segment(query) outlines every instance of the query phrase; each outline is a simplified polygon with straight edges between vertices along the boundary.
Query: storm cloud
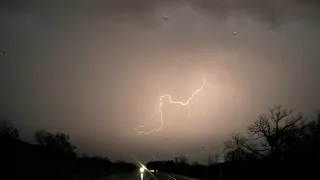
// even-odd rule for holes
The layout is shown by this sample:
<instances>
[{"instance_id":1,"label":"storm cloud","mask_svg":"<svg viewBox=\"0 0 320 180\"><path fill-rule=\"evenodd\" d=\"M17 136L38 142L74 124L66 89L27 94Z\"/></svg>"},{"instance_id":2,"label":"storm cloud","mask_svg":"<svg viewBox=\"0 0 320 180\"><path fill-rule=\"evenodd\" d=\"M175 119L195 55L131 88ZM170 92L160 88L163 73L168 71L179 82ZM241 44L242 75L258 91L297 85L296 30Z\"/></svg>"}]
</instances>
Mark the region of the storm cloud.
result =
<instances>
[{"instance_id":1,"label":"storm cloud","mask_svg":"<svg viewBox=\"0 0 320 180\"><path fill-rule=\"evenodd\" d=\"M319 20L320 14L320 2L317 0L236 0L138 0L134 1L130 0L81 0L77 1L73 0L64 1L32 0L27 1L11 0L3 0L0 4L2 10L10 14L31 14L48 15L52 18L68 18L68 16L80 15L80 16L94 20L108 18L119 21L130 21L134 20L152 23L152 19L157 18L156 11L158 7L169 6L172 8L176 6L187 5L191 6L197 12L222 21L230 16L242 16L249 17L256 21L267 23L271 27L276 27L281 24L299 20Z\"/></svg>"},{"instance_id":2,"label":"storm cloud","mask_svg":"<svg viewBox=\"0 0 320 180\"><path fill-rule=\"evenodd\" d=\"M171 158L176 155L185 155L195 160L206 162L208 156L198 153L199 147L205 146L208 152L217 153L221 150L224 140L232 133L240 132L260 114L265 112L271 106L280 104L311 116L319 107L320 77L318 71L320 55L318 48L320 40L319 17L319 1L315 0L148 0L71 0L67 1L31 0L1 0L0 5L0 51L5 53L0 59L0 118L4 117L14 122L20 130L22 138L32 141L32 132L41 129L53 132L64 132L69 134L80 152L110 156L111 159L126 159L129 152L149 158L153 155L160 159ZM205 75L207 84L203 92L198 94L191 104L191 117L187 116L187 108L165 104L164 110L166 119L163 130L148 136L136 136L132 134L134 128L147 122L157 108L159 97L164 94L170 93L175 100L186 100L202 83L201 75ZM159 127L159 118L151 122L151 127Z\"/></svg>"}]
</instances>

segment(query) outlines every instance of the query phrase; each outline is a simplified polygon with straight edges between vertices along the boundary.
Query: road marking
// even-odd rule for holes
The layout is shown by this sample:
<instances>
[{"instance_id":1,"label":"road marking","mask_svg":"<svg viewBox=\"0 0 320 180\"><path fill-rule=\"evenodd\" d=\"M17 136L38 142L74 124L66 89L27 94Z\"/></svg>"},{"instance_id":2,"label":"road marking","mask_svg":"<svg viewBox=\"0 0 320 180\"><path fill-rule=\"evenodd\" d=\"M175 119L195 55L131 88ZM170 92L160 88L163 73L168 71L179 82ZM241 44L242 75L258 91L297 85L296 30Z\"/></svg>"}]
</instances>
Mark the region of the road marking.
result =
<instances>
[{"instance_id":1,"label":"road marking","mask_svg":"<svg viewBox=\"0 0 320 180\"><path fill-rule=\"evenodd\" d=\"M167 174L164 175L166 175L174 180L178 180L173 177Z\"/></svg>"}]
</instances>

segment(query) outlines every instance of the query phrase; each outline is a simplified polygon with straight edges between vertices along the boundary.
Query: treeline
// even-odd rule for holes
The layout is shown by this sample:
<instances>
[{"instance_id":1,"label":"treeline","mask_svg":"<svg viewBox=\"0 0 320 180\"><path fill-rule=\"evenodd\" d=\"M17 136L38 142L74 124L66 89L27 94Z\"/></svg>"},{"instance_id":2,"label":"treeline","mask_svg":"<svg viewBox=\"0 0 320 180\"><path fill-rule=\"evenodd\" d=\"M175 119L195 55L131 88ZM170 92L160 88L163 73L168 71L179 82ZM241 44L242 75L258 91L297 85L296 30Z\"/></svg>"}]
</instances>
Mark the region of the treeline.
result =
<instances>
[{"instance_id":1,"label":"treeline","mask_svg":"<svg viewBox=\"0 0 320 180\"><path fill-rule=\"evenodd\" d=\"M307 120L303 115L279 106L269 109L268 113L260 115L252 124L247 127L245 134L234 134L224 143L225 147L224 152L224 163L203 166L196 163L188 164L185 157L181 160L150 162L146 165L150 168L158 169L170 173L205 179L223 179L225 180L232 179L300 179L315 178L319 176L317 169L320 158L320 113L318 113L316 119Z\"/></svg>"},{"instance_id":2,"label":"treeline","mask_svg":"<svg viewBox=\"0 0 320 180\"><path fill-rule=\"evenodd\" d=\"M217 164L201 165L196 162L189 164L186 157L180 156L168 161L157 161L146 163L147 169L156 169L160 171L174 174L178 174L203 179L217 179L221 180L242 179L301 179L314 178L318 176L317 168L320 160L320 113L318 113L316 119L307 120L303 115L284 108L279 106L270 109L266 114L262 114L251 124L247 128L244 134L235 134L225 141L224 160ZM78 156L75 152L76 147L70 143L70 137L62 133L51 133L43 131L38 131L33 135L37 144L32 144L19 140L19 132L13 125L6 121L0 121L0 156L3 167L0 176L1 179L25 179L31 177L34 179L74 179L101 178L116 173L128 173L137 172L137 167L133 164L122 162L111 162L108 158L100 157Z\"/></svg>"},{"instance_id":3,"label":"treeline","mask_svg":"<svg viewBox=\"0 0 320 180\"><path fill-rule=\"evenodd\" d=\"M124 162L111 162L108 158L95 156L78 156L75 152L76 147L71 144L69 135L61 133L51 133L44 131L39 131L35 132L34 137L36 144L31 144L27 142L24 142L19 139L19 132L9 121L2 120L0 123L0 158L2 166L2 170L0 175L0 179L62 179L77 179L100 178L106 177L111 174L126 173L131 173L137 171L137 168L135 164Z\"/></svg>"},{"instance_id":4,"label":"treeline","mask_svg":"<svg viewBox=\"0 0 320 180\"><path fill-rule=\"evenodd\" d=\"M174 160L162 161L158 161L148 162L145 166L149 169L157 170L160 172L172 173L173 174L182 175L190 177L194 177L199 178L206 179L208 178L207 174L209 171L208 166L202 165L199 164L195 162L191 164L188 164L187 158L184 156L178 156L180 157L175 157Z\"/></svg>"}]
</instances>

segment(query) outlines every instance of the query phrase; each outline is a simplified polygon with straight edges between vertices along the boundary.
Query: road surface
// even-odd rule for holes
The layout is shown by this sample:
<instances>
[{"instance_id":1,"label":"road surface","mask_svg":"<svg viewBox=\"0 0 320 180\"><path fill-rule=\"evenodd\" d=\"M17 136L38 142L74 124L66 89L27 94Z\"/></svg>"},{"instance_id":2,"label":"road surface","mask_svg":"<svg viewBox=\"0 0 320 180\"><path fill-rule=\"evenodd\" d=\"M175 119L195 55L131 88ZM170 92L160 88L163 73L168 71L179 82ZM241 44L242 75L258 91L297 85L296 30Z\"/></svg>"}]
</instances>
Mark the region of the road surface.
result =
<instances>
[{"instance_id":1,"label":"road surface","mask_svg":"<svg viewBox=\"0 0 320 180\"><path fill-rule=\"evenodd\" d=\"M141 178L140 174L136 173L138 174L122 175L112 175L106 180L141 180ZM157 178L159 180L183 180L185 179L181 179L175 178L169 175L163 173L159 173L158 176L156 176L156 178L155 178L151 176L148 174L144 173L144 175L143 180L157 180L155 179Z\"/></svg>"}]
</instances>

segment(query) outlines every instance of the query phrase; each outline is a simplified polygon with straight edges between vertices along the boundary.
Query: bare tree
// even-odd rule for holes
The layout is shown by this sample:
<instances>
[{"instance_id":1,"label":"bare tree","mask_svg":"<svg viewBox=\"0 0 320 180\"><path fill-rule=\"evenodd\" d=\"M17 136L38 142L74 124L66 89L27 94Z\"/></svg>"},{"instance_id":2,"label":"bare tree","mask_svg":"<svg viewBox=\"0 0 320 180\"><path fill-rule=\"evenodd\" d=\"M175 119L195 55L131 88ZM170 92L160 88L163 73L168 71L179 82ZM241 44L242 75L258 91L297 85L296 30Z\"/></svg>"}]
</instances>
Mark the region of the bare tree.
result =
<instances>
[{"instance_id":1,"label":"bare tree","mask_svg":"<svg viewBox=\"0 0 320 180\"><path fill-rule=\"evenodd\" d=\"M317 154L319 152L320 148L320 110L317 114L317 118L313 121L310 121L307 125L307 131L306 138L305 138L308 143L309 147L308 147L314 155L315 152Z\"/></svg>"},{"instance_id":2,"label":"bare tree","mask_svg":"<svg viewBox=\"0 0 320 180\"><path fill-rule=\"evenodd\" d=\"M316 138L320 139L320 110L317 114L317 116L316 120L309 122L308 125L307 125L311 136Z\"/></svg>"},{"instance_id":3,"label":"bare tree","mask_svg":"<svg viewBox=\"0 0 320 180\"><path fill-rule=\"evenodd\" d=\"M257 145L253 143L246 137L239 134L235 134L237 135L232 135L229 140L228 140L224 143L225 145L225 151L227 151L225 156L227 160L237 161L247 159L250 157L258 157L263 156L262 151L264 150L261 150L257 149Z\"/></svg>"},{"instance_id":4,"label":"bare tree","mask_svg":"<svg viewBox=\"0 0 320 180\"><path fill-rule=\"evenodd\" d=\"M17 139L19 138L19 133L18 129L13 126L13 124L6 120L2 120L1 122L0 120L0 136L3 137L7 137Z\"/></svg>"},{"instance_id":5,"label":"bare tree","mask_svg":"<svg viewBox=\"0 0 320 180\"><path fill-rule=\"evenodd\" d=\"M76 148L76 147L71 144L69 136L63 133L58 133L54 134L44 131L37 131L34 135L34 137L37 143L42 146L46 146L47 147L55 150L64 152L69 153L73 153Z\"/></svg>"},{"instance_id":6,"label":"bare tree","mask_svg":"<svg viewBox=\"0 0 320 180\"><path fill-rule=\"evenodd\" d=\"M177 156L179 157L175 157L174 160L175 163L186 164L187 164L188 161L186 157L184 156Z\"/></svg>"},{"instance_id":7,"label":"bare tree","mask_svg":"<svg viewBox=\"0 0 320 180\"><path fill-rule=\"evenodd\" d=\"M301 114L294 115L292 110L283 109L280 105L270 109L268 115L264 114L260 115L256 121L252 125L248 126L247 131L247 136L243 136L237 135L233 136L225 142L225 148L229 157L238 158L244 158L248 156L262 156L269 155L277 159L281 158L282 153L297 140L301 139L304 134L305 120Z\"/></svg>"}]
</instances>

